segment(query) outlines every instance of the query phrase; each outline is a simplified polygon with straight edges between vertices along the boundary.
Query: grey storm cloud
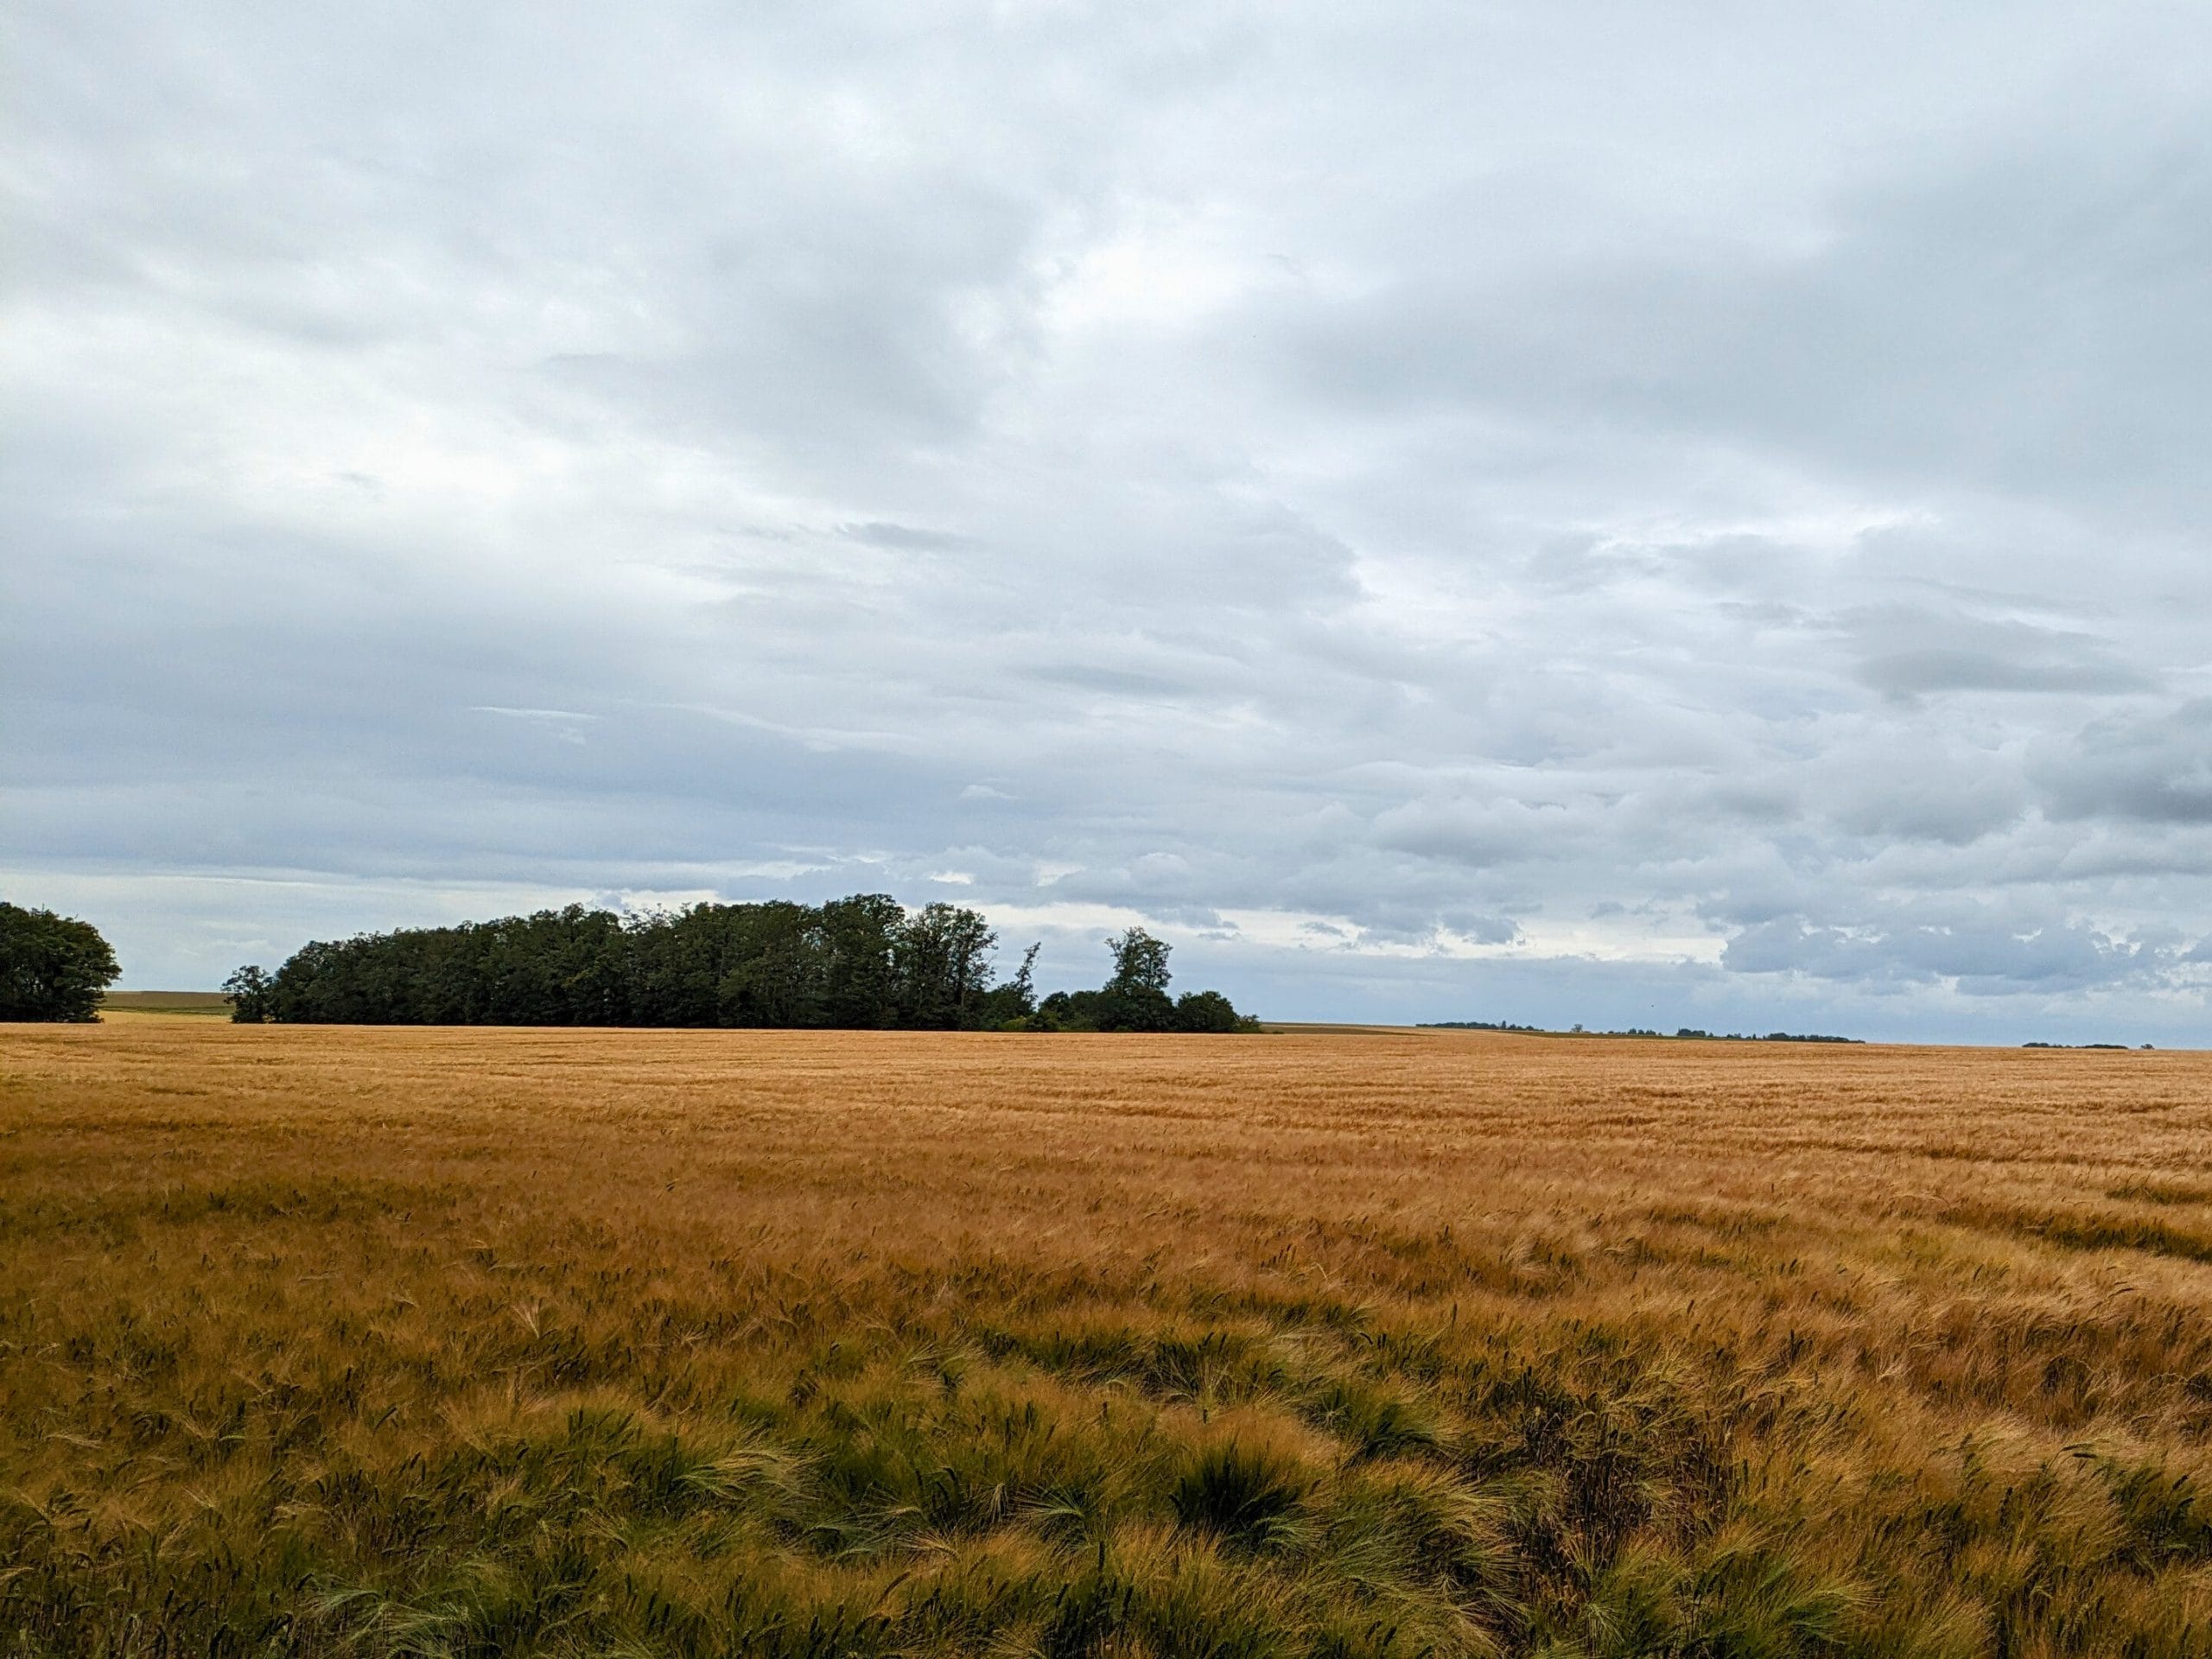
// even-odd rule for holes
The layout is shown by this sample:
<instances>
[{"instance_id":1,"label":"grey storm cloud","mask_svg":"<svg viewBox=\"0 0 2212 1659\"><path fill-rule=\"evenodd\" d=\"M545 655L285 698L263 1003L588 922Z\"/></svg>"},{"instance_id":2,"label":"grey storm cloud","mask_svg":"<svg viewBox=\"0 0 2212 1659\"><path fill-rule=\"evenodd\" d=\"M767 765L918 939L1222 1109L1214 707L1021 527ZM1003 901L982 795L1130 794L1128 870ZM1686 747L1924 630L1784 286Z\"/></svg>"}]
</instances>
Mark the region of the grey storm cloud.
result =
<instances>
[{"instance_id":1,"label":"grey storm cloud","mask_svg":"<svg viewBox=\"0 0 2212 1659\"><path fill-rule=\"evenodd\" d=\"M2037 775L2046 791L2053 816L2069 820L2114 818L2212 827L2212 698L2199 697L2167 710L2107 715L2090 722L2077 733L2042 745Z\"/></svg>"},{"instance_id":2,"label":"grey storm cloud","mask_svg":"<svg viewBox=\"0 0 2212 1659\"><path fill-rule=\"evenodd\" d=\"M1995 1037L2207 1036L2212 924L2212 16L2193 6L1764 9L969 5L283 10L31 0L0 21L13 88L0 123L10 254L0 296L0 887L100 920L137 984L205 985L312 937L575 899L639 905L871 890L977 904L1059 984L1094 978L1104 932L1141 920L1177 942L1179 964L1284 1017L1485 1018Z\"/></svg>"}]
</instances>

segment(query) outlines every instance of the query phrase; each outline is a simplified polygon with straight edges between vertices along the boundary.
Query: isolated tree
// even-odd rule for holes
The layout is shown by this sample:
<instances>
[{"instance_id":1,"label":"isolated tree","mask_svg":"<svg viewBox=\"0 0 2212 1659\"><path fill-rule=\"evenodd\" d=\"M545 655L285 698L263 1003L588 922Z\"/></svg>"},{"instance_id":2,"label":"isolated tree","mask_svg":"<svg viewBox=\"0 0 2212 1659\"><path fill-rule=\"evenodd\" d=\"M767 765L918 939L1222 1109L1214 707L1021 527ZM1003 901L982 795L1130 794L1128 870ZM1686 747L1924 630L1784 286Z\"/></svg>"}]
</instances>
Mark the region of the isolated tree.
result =
<instances>
[{"instance_id":1,"label":"isolated tree","mask_svg":"<svg viewBox=\"0 0 2212 1659\"><path fill-rule=\"evenodd\" d=\"M41 909L27 909L0 900L0 1020L79 1022L97 1021L101 996L120 972L111 947L91 924Z\"/></svg>"}]
</instances>

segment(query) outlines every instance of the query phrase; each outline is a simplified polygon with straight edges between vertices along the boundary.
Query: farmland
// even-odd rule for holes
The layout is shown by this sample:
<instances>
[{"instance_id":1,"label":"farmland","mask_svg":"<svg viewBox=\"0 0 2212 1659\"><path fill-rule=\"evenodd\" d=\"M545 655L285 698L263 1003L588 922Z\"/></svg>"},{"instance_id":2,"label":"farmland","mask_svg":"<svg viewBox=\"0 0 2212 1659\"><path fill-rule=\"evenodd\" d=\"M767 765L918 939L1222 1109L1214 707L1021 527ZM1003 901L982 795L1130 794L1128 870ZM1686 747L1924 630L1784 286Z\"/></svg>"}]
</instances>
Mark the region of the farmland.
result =
<instances>
[{"instance_id":1,"label":"farmland","mask_svg":"<svg viewBox=\"0 0 2212 1659\"><path fill-rule=\"evenodd\" d=\"M1546 1039L1476 1033L1313 1032L1230 1038L240 1027L139 1012L92 1027L0 1030L0 1653L1382 1655L2188 1654L2212 1651L2212 1056Z\"/></svg>"}]
</instances>

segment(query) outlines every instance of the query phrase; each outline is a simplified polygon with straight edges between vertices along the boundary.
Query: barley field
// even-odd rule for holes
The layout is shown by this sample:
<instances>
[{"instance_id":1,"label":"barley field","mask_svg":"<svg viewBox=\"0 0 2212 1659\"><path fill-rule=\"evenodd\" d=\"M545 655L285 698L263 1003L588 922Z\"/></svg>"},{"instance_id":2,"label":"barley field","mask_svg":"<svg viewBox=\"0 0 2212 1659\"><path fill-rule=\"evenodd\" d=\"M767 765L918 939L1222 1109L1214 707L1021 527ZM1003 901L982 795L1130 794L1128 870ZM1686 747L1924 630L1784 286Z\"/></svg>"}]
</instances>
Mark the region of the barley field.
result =
<instances>
[{"instance_id":1,"label":"barley field","mask_svg":"<svg viewBox=\"0 0 2212 1659\"><path fill-rule=\"evenodd\" d=\"M1456 1033L1302 1033L1232 1039L233 1027L202 1019L121 1013L99 1027L0 1029L0 1654L1395 1656L2212 1654L2212 1056L1554 1039Z\"/></svg>"}]
</instances>

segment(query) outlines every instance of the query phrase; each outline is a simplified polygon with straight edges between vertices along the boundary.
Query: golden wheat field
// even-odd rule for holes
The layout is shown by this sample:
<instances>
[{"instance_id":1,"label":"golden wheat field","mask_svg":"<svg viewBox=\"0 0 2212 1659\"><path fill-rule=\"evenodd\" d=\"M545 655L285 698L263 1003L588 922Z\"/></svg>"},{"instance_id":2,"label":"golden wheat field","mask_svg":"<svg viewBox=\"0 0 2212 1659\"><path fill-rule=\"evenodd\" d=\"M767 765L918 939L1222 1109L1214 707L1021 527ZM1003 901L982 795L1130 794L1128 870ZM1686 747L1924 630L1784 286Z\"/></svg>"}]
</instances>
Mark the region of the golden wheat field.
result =
<instances>
[{"instance_id":1,"label":"golden wheat field","mask_svg":"<svg viewBox=\"0 0 2212 1659\"><path fill-rule=\"evenodd\" d=\"M2158 1655L2212 1652L2212 1516L2198 1495L2212 1452L2212 1057L1319 1033L1227 1038L327 1029L123 1014L98 1027L0 1030L0 1653L48 1654L682 1655Z\"/></svg>"}]
</instances>

